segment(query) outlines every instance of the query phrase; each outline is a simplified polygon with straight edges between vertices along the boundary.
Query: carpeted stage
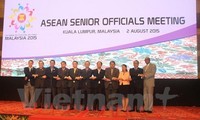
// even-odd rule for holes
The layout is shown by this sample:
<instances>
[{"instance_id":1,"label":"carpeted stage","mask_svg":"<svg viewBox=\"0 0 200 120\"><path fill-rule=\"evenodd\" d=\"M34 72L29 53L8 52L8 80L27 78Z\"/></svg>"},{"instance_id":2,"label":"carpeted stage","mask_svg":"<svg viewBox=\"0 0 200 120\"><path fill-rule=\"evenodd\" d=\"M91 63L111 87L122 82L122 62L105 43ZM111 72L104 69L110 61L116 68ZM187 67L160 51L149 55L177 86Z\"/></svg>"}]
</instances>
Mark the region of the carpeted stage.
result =
<instances>
[{"instance_id":1,"label":"carpeted stage","mask_svg":"<svg viewBox=\"0 0 200 120\"><path fill-rule=\"evenodd\" d=\"M175 106L171 107L169 106L165 108L161 106L154 106L154 110L152 114L148 113L126 112L121 112L120 110L116 111L92 111L84 110L86 111L67 110L63 110L45 109L25 108L23 108L23 104L22 102L8 101L0 101L0 119L19 120L21 119L26 120L26 119L31 120L73 120L77 119L82 120L96 120L101 119L106 120L110 119L121 120L200 120L200 107L187 107Z\"/></svg>"}]
</instances>

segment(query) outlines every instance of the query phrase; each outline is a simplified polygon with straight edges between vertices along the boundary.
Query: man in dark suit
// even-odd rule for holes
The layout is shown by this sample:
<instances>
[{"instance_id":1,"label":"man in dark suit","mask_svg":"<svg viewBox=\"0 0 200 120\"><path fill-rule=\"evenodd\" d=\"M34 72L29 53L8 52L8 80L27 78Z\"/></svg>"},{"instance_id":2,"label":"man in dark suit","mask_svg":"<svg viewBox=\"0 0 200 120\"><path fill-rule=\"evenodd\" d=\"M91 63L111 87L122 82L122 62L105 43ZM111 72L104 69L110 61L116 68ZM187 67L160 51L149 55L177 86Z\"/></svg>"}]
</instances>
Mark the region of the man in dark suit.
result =
<instances>
[{"instance_id":1,"label":"man in dark suit","mask_svg":"<svg viewBox=\"0 0 200 120\"><path fill-rule=\"evenodd\" d=\"M58 75L56 79L57 81L56 83L57 95L65 94L66 96L68 92L68 87L67 86L68 82L67 78L69 75L69 70L70 69L66 68L66 63L67 62L63 61L61 63L61 68L58 69ZM66 107L67 105L67 103L63 103L62 105ZM61 105L57 105L59 106L59 109L61 109Z\"/></svg>"},{"instance_id":2,"label":"man in dark suit","mask_svg":"<svg viewBox=\"0 0 200 120\"><path fill-rule=\"evenodd\" d=\"M91 89L93 92L93 94L101 94L105 95L105 94L104 80L103 79L105 74L105 70L104 70L100 67L102 67L102 63L103 62L99 61L97 63L97 67L94 71L93 69L91 80ZM99 102L101 101L96 100L95 99L93 108L94 110L98 110L100 111L103 106L104 105L100 105Z\"/></svg>"},{"instance_id":3,"label":"man in dark suit","mask_svg":"<svg viewBox=\"0 0 200 120\"><path fill-rule=\"evenodd\" d=\"M44 104L47 104L49 109L50 107L50 103L53 102L51 103L55 102L53 100L56 94L56 84L57 80L56 80L58 73L58 68L55 67L55 60L51 60L50 63L50 67L47 67L45 73L47 77L45 80L44 84L45 88L48 88L51 92L51 100L46 100L48 99L44 100L47 102ZM53 108L55 109L55 107L53 104Z\"/></svg>"},{"instance_id":4,"label":"man in dark suit","mask_svg":"<svg viewBox=\"0 0 200 120\"><path fill-rule=\"evenodd\" d=\"M26 67L24 68L25 80L24 84L25 102L25 107L27 108L29 107L33 108L34 106L35 97L33 96L35 96L34 92L35 90L34 86L35 84L35 80L33 76L33 73L34 75L36 70L33 66L33 62L34 64L33 60L29 60L28 63L28 67ZM30 97L30 101L29 99Z\"/></svg>"},{"instance_id":5,"label":"man in dark suit","mask_svg":"<svg viewBox=\"0 0 200 120\"><path fill-rule=\"evenodd\" d=\"M92 108L92 104L91 103L87 103L87 99L91 99L93 98L88 98L89 96L87 95L92 93L91 86L91 82L90 78L92 75L92 70L88 67L90 67L90 62L88 61L87 60L84 64L85 67L82 71L81 76L84 78L79 82L81 83L81 87L82 93L84 96L82 103L83 107L82 111L83 110L87 110L86 109L87 106L90 111L92 110L91 106Z\"/></svg>"},{"instance_id":6,"label":"man in dark suit","mask_svg":"<svg viewBox=\"0 0 200 120\"><path fill-rule=\"evenodd\" d=\"M108 104L109 102L109 95L117 93L118 88L119 84L118 78L119 74L119 69L115 68L115 62L113 61L110 62L110 67L105 69L105 79L104 77L105 83L105 88L106 98L107 106L106 110L110 109L109 108ZM113 105L113 110L116 111L116 105ZM111 99L113 100L116 98Z\"/></svg>"},{"instance_id":7,"label":"man in dark suit","mask_svg":"<svg viewBox=\"0 0 200 120\"><path fill-rule=\"evenodd\" d=\"M44 108L44 82L46 78L45 70L44 66L44 62L41 60L38 62L39 68L36 69L36 73L33 75L36 79L35 80L35 90L36 88L35 93L35 94L37 102L37 108Z\"/></svg>"},{"instance_id":8,"label":"man in dark suit","mask_svg":"<svg viewBox=\"0 0 200 120\"><path fill-rule=\"evenodd\" d=\"M67 78L68 80L68 85L70 93L71 101L70 106L70 110L73 110L74 108L74 101L73 96L75 93L75 91L81 90L80 85L80 81L82 78L81 73L81 69L77 68L78 67L78 63L77 61L73 61L72 66L73 64L73 69L72 67L69 71L69 77ZM76 95L75 98L77 97ZM77 105L76 107L78 107ZM80 109L79 107L78 109Z\"/></svg>"},{"instance_id":9,"label":"man in dark suit","mask_svg":"<svg viewBox=\"0 0 200 120\"><path fill-rule=\"evenodd\" d=\"M132 68L129 70L132 81L131 79L131 85L130 83L131 87L131 94L140 94L142 96L143 90L143 79L141 78L142 77L137 75L142 74L143 74L143 69L141 68L139 68L139 62L140 61L136 60L133 62L134 68ZM136 110L138 112L140 112L140 108L142 107L142 104L139 104L139 101L137 104L137 102L135 99L133 103L133 108L131 108L130 112L132 112ZM141 99L142 102L143 100L143 99L141 96L140 100ZM138 104L138 106L136 105Z\"/></svg>"}]
</instances>

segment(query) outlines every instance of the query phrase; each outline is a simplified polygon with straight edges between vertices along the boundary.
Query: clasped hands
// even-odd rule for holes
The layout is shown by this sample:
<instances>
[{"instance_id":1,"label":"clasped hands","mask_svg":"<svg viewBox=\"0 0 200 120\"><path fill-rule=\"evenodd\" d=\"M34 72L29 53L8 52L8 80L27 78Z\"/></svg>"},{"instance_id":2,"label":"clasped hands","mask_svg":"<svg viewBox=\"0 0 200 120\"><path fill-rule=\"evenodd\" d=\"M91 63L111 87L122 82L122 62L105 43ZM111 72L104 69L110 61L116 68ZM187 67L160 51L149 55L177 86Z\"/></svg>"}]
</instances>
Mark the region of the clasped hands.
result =
<instances>
[{"instance_id":1,"label":"clasped hands","mask_svg":"<svg viewBox=\"0 0 200 120\"><path fill-rule=\"evenodd\" d=\"M38 74L33 74L31 75L35 78L38 77ZM46 75L43 75L42 78L45 79L46 77ZM28 80L28 77L25 77L25 80Z\"/></svg>"},{"instance_id":2,"label":"clasped hands","mask_svg":"<svg viewBox=\"0 0 200 120\"><path fill-rule=\"evenodd\" d=\"M93 75L90 77L91 80L95 80L97 77Z\"/></svg>"},{"instance_id":3,"label":"clasped hands","mask_svg":"<svg viewBox=\"0 0 200 120\"><path fill-rule=\"evenodd\" d=\"M145 78L145 74L139 74L137 75L141 77L141 78Z\"/></svg>"},{"instance_id":4,"label":"clasped hands","mask_svg":"<svg viewBox=\"0 0 200 120\"><path fill-rule=\"evenodd\" d=\"M31 75L35 78L38 77L38 74L33 74ZM45 79L47 76L45 75L44 74L41 78Z\"/></svg>"},{"instance_id":5,"label":"clasped hands","mask_svg":"<svg viewBox=\"0 0 200 120\"><path fill-rule=\"evenodd\" d=\"M112 80L120 80L116 77L112 77ZM103 78L103 80L107 81L111 81L111 80L107 78Z\"/></svg>"}]
</instances>

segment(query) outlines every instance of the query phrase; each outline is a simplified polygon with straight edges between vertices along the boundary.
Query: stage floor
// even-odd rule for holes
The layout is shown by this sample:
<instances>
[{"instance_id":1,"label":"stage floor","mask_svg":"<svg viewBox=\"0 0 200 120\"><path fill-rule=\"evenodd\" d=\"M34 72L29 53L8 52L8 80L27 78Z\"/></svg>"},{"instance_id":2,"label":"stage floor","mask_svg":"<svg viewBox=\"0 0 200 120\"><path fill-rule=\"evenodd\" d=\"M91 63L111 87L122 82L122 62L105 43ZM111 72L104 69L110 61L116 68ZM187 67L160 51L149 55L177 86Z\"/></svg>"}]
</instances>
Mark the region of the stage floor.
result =
<instances>
[{"instance_id":1,"label":"stage floor","mask_svg":"<svg viewBox=\"0 0 200 120\"><path fill-rule=\"evenodd\" d=\"M23 104L22 102L8 101L0 101L0 114L6 114L23 115L27 115L29 120L51 120L55 119L59 120L63 120L67 119L72 120L72 119L91 120L103 119L104 120L108 119L133 120L200 120L200 107L194 107L170 106L165 108L161 106L154 106L154 110L152 114L147 113L127 112L121 112L120 110L116 111L92 111L84 110L86 111L67 110L63 110L45 109L25 108L23 108Z\"/></svg>"}]
</instances>

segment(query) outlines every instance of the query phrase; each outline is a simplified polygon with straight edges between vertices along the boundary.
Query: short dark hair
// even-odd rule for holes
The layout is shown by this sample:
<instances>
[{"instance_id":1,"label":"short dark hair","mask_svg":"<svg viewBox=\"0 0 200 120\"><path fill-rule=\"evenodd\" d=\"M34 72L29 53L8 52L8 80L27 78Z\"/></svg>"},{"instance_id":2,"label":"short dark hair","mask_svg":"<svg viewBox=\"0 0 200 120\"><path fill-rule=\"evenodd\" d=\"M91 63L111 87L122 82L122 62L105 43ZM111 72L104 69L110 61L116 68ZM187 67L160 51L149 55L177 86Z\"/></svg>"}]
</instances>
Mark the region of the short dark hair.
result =
<instances>
[{"instance_id":1,"label":"short dark hair","mask_svg":"<svg viewBox=\"0 0 200 120\"><path fill-rule=\"evenodd\" d=\"M27 61L30 62L34 63L34 61L32 60Z\"/></svg>"},{"instance_id":2,"label":"short dark hair","mask_svg":"<svg viewBox=\"0 0 200 120\"><path fill-rule=\"evenodd\" d=\"M39 60L38 63L42 62L43 64L45 63L41 60Z\"/></svg>"},{"instance_id":3,"label":"short dark hair","mask_svg":"<svg viewBox=\"0 0 200 120\"><path fill-rule=\"evenodd\" d=\"M90 61L84 61L86 62L84 63L88 62L90 65Z\"/></svg>"},{"instance_id":4,"label":"short dark hair","mask_svg":"<svg viewBox=\"0 0 200 120\"><path fill-rule=\"evenodd\" d=\"M110 61L110 65L111 63L115 64L115 61Z\"/></svg>"},{"instance_id":5,"label":"short dark hair","mask_svg":"<svg viewBox=\"0 0 200 120\"><path fill-rule=\"evenodd\" d=\"M97 64L100 63L101 65L104 64L100 61L98 61Z\"/></svg>"},{"instance_id":6,"label":"short dark hair","mask_svg":"<svg viewBox=\"0 0 200 120\"><path fill-rule=\"evenodd\" d=\"M66 64L66 61L65 61L60 62Z\"/></svg>"},{"instance_id":7,"label":"short dark hair","mask_svg":"<svg viewBox=\"0 0 200 120\"><path fill-rule=\"evenodd\" d=\"M74 62L78 64L78 61L73 61L74 64Z\"/></svg>"},{"instance_id":8,"label":"short dark hair","mask_svg":"<svg viewBox=\"0 0 200 120\"><path fill-rule=\"evenodd\" d=\"M50 60L50 62L54 62L55 64L55 60L51 59L53 60Z\"/></svg>"},{"instance_id":9,"label":"short dark hair","mask_svg":"<svg viewBox=\"0 0 200 120\"><path fill-rule=\"evenodd\" d=\"M139 62L140 61L136 60L132 62L137 62L139 65Z\"/></svg>"}]
</instances>

